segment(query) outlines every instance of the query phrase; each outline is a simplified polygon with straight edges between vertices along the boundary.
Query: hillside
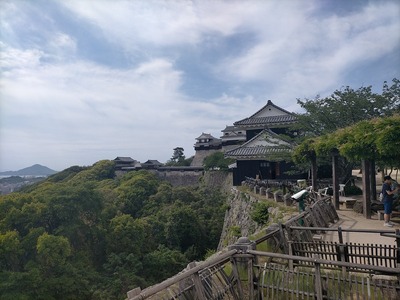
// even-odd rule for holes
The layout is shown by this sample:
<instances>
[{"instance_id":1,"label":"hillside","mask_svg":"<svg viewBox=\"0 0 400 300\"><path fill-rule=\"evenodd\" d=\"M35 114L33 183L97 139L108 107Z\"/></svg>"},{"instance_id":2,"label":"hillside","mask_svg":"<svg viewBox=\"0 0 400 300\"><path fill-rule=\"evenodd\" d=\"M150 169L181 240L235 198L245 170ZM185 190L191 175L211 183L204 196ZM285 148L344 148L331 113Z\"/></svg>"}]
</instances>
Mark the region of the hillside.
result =
<instances>
[{"instance_id":1,"label":"hillside","mask_svg":"<svg viewBox=\"0 0 400 300\"><path fill-rule=\"evenodd\" d=\"M57 171L51 169L45 166L43 166L39 164L36 164L29 167L21 169L17 171L10 171L0 172L1 177L2 176L48 176L57 173Z\"/></svg>"},{"instance_id":2,"label":"hillside","mask_svg":"<svg viewBox=\"0 0 400 300\"><path fill-rule=\"evenodd\" d=\"M114 177L114 161L100 161L90 167L75 166L57 173L38 183L25 187L19 192L0 197L0 293L2 299L124 299L128 290L139 286L143 288L163 280L181 271L190 261L203 260L208 251L217 248L223 225L227 196L218 189L205 186L195 187L175 187L146 171L130 172L121 177Z\"/></svg>"}]
</instances>

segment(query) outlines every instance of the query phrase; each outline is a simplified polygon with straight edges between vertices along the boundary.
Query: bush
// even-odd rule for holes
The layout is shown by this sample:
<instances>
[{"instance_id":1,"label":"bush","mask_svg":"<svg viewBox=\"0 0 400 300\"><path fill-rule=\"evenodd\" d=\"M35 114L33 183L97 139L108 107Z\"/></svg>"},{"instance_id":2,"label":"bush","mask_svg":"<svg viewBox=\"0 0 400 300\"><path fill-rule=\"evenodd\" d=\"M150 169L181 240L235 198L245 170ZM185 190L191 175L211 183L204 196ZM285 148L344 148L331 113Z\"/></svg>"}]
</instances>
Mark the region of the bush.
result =
<instances>
[{"instance_id":1,"label":"bush","mask_svg":"<svg viewBox=\"0 0 400 300\"><path fill-rule=\"evenodd\" d=\"M229 158L224 158L224 154L221 152L216 152L204 158L204 166L206 170L214 170L212 169L221 170L228 170L228 166L234 162L234 160Z\"/></svg>"},{"instance_id":2,"label":"bush","mask_svg":"<svg viewBox=\"0 0 400 300\"><path fill-rule=\"evenodd\" d=\"M236 237L240 237L241 235L241 230L240 226L231 226L230 229L231 235Z\"/></svg>"},{"instance_id":3,"label":"bush","mask_svg":"<svg viewBox=\"0 0 400 300\"><path fill-rule=\"evenodd\" d=\"M253 208L251 215L250 215L253 221L257 222L257 224L262 225L266 224L268 222L269 216L269 212L268 210L270 206L269 203L265 202L257 202Z\"/></svg>"}]
</instances>

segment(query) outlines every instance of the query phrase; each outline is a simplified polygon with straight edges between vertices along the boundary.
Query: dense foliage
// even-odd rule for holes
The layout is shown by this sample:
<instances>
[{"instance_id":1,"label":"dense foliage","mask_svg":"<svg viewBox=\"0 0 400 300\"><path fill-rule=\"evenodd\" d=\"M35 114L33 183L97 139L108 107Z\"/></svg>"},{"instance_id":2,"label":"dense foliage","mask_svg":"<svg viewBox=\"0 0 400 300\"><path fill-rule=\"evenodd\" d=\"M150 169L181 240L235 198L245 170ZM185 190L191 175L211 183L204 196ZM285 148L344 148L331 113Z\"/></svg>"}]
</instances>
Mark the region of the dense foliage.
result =
<instances>
[{"instance_id":1,"label":"dense foliage","mask_svg":"<svg viewBox=\"0 0 400 300\"><path fill-rule=\"evenodd\" d=\"M398 145L393 135L389 141L384 141L386 145L381 145L379 152L370 147L371 143L377 143L381 140L389 137L387 130L397 131L398 127L382 122L383 130L374 125L373 119L385 119L392 123L392 117L396 118L400 112L400 80L395 78L390 85L384 82L381 94L373 92L371 86L360 88L356 90L348 87L336 91L328 97L322 98L318 96L314 99L298 100L298 104L305 109L305 113L297 115L299 122L294 127L301 133L297 141L298 145L294 151L292 157L297 164L304 164L315 156L319 165L330 163L332 150L339 146L340 150L339 165L340 177L345 178L344 183L351 175L351 170L358 164L361 157L381 158L380 167L393 165L393 160L398 160L392 149ZM360 124L355 128L350 130L351 125ZM392 152L388 155L382 152Z\"/></svg>"},{"instance_id":2,"label":"dense foliage","mask_svg":"<svg viewBox=\"0 0 400 300\"><path fill-rule=\"evenodd\" d=\"M228 170L230 164L234 163L236 161L233 159L229 158L225 158L223 152L216 152L204 158L204 168L207 170Z\"/></svg>"},{"instance_id":3,"label":"dense foliage","mask_svg":"<svg viewBox=\"0 0 400 300\"><path fill-rule=\"evenodd\" d=\"M339 129L349 126L361 121L386 116L386 117L400 113L400 80L395 78L390 86L387 82L384 82L381 94L372 92L372 86L362 87L356 90L348 86L342 89L334 91L332 95L321 99L318 95L315 99L296 100L298 103L306 112L297 115L299 121L296 126L308 137L319 136L334 132Z\"/></svg>"},{"instance_id":4,"label":"dense foliage","mask_svg":"<svg viewBox=\"0 0 400 300\"><path fill-rule=\"evenodd\" d=\"M310 153L315 153L318 155L329 155L333 149L337 149L338 153L345 157L350 161L358 161L364 159L376 160L381 166L388 167L399 167L400 159L400 115L393 115L393 116L361 121L345 128L340 129L332 133L316 138L309 139L300 144L294 151L293 156L297 161L302 161L307 160Z\"/></svg>"},{"instance_id":5,"label":"dense foliage","mask_svg":"<svg viewBox=\"0 0 400 300\"><path fill-rule=\"evenodd\" d=\"M171 158L165 165L168 166L190 166L194 158L195 157L186 158L184 154L184 149L181 147L177 147L172 150L174 150L173 154Z\"/></svg>"},{"instance_id":6,"label":"dense foliage","mask_svg":"<svg viewBox=\"0 0 400 300\"><path fill-rule=\"evenodd\" d=\"M215 249L218 243L224 216L224 196L218 192L202 188L173 187L169 184L158 180L154 174L144 171L135 171L115 179L113 161L101 161L90 167L72 167L18 193L14 193L0 197L0 299L123 299L129 289L139 286L144 287L160 281L182 270L189 261L203 259L208 249Z\"/></svg>"}]
</instances>

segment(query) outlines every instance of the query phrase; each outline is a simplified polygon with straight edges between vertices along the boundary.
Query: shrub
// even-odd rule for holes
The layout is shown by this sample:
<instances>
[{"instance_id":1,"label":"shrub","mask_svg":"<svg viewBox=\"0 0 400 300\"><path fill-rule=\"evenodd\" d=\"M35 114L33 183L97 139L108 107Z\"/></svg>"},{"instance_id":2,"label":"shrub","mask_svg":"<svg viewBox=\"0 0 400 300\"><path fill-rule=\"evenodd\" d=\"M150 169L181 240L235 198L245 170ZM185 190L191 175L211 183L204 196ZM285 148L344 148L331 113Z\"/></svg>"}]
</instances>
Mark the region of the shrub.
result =
<instances>
[{"instance_id":1,"label":"shrub","mask_svg":"<svg viewBox=\"0 0 400 300\"><path fill-rule=\"evenodd\" d=\"M252 211L250 215L252 219L260 225L263 225L267 223L269 218L269 212L268 210L270 206L269 203L265 202L257 202L254 206Z\"/></svg>"}]
</instances>

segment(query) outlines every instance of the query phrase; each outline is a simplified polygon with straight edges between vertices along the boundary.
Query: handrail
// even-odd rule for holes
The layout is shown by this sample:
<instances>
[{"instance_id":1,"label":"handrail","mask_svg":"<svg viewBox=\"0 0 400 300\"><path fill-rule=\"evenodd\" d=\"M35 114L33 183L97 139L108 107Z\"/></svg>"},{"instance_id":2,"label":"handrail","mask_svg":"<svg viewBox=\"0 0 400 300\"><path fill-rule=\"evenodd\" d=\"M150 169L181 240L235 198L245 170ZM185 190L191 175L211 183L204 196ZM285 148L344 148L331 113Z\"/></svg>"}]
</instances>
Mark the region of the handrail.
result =
<instances>
[{"instance_id":1,"label":"handrail","mask_svg":"<svg viewBox=\"0 0 400 300\"><path fill-rule=\"evenodd\" d=\"M270 232L262 237L259 238L254 241L256 242L254 243L259 244L267 240L274 235L280 231L280 229L278 228L275 230Z\"/></svg>"},{"instance_id":2,"label":"handrail","mask_svg":"<svg viewBox=\"0 0 400 300\"><path fill-rule=\"evenodd\" d=\"M184 279L206 268L226 261L230 259L233 255L237 253L237 249L233 249L223 253L212 259L202 262L198 265L188 270L182 272L173 277L169 278L162 282L153 286L149 287L144 290L139 293L141 294L131 297L128 296L128 300L141 300L151 296Z\"/></svg>"},{"instance_id":3,"label":"handrail","mask_svg":"<svg viewBox=\"0 0 400 300\"><path fill-rule=\"evenodd\" d=\"M380 235L386 237L390 237L400 239L400 234L393 233L389 233L383 232L385 233L381 233Z\"/></svg>"},{"instance_id":4,"label":"handrail","mask_svg":"<svg viewBox=\"0 0 400 300\"><path fill-rule=\"evenodd\" d=\"M369 233L392 233L392 234L396 232L392 230L384 230L364 229L360 229L342 228L340 227L342 232L350 232ZM338 231L338 228L324 227L312 227L294 226L290 226L290 229L299 230L303 230L322 231Z\"/></svg>"},{"instance_id":5,"label":"handrail","mask_svg":"<svg viewBox=\"0 0 400 300\"><path fill-rule=\"evenodd\" d=\"M265 252L254 250L248 250L246 254L250 254L258 256L264 256L276 258L281 258L289 260L303 261L318 264L327 264L334 265L342 267L365 269L376 271L384 273L392 273L400 276L400 267L392 268L377 266L361 264L345 262L340 261L326 260L315 257L311 258L310 257L298 256L283 254L269 252Z\"/></svg>"}]
</instances>

